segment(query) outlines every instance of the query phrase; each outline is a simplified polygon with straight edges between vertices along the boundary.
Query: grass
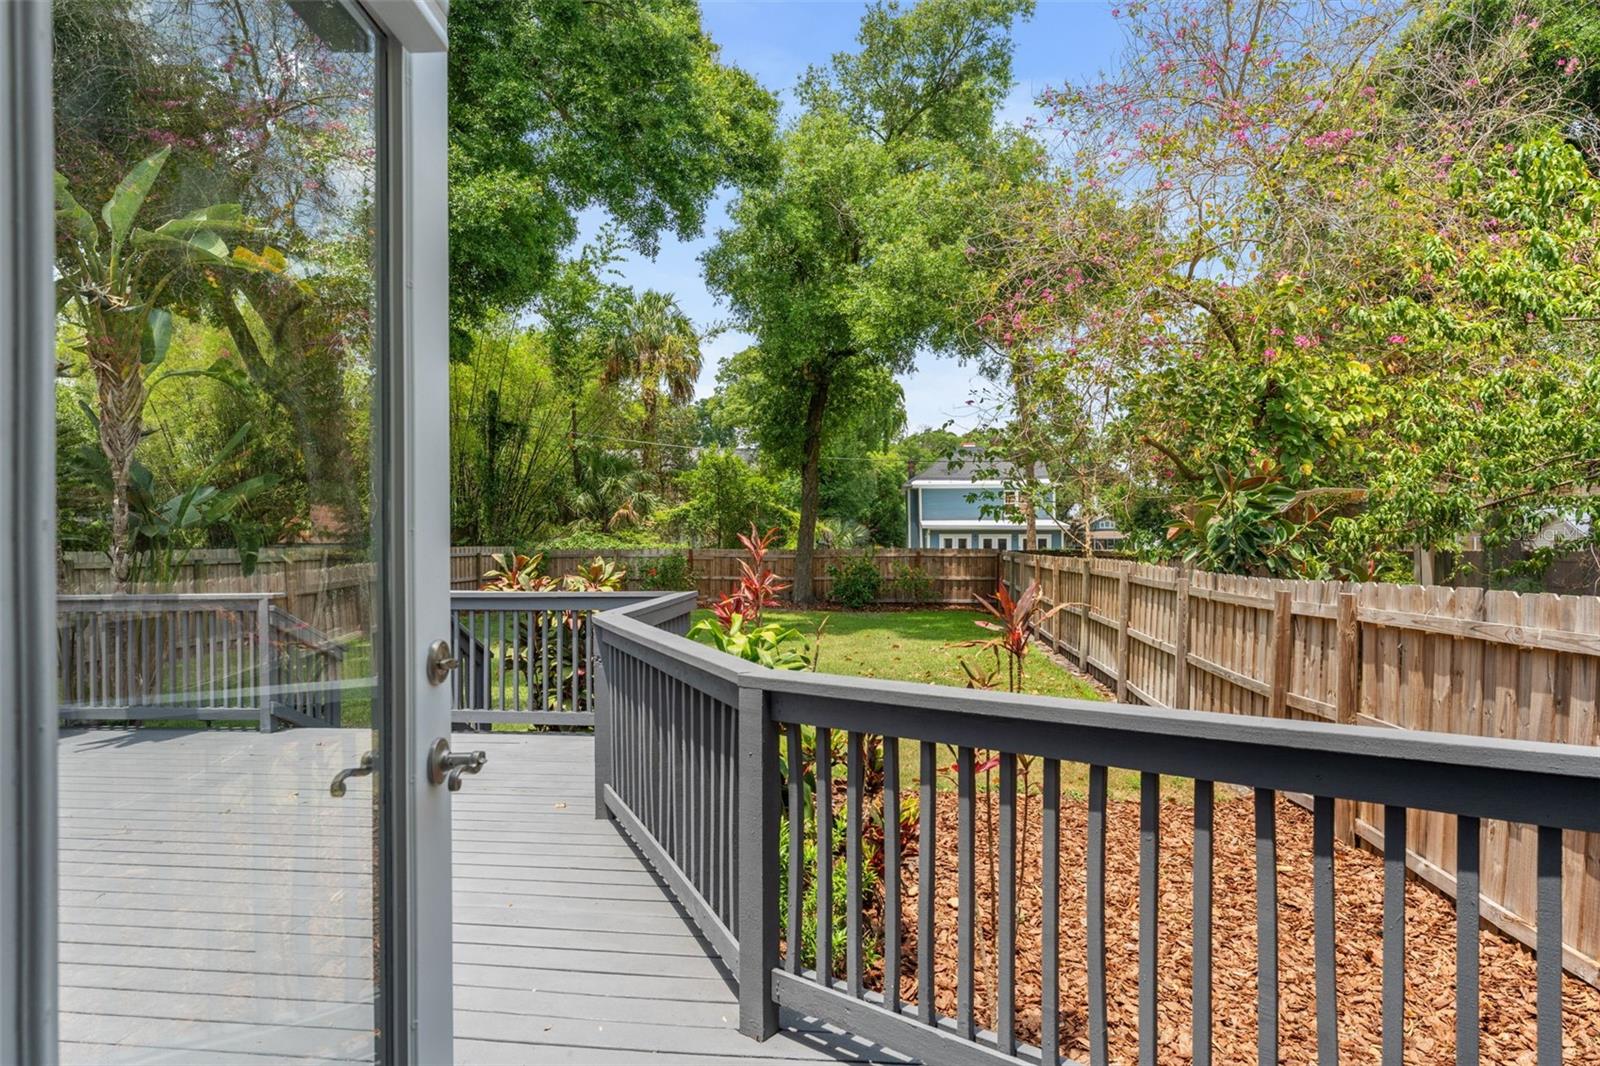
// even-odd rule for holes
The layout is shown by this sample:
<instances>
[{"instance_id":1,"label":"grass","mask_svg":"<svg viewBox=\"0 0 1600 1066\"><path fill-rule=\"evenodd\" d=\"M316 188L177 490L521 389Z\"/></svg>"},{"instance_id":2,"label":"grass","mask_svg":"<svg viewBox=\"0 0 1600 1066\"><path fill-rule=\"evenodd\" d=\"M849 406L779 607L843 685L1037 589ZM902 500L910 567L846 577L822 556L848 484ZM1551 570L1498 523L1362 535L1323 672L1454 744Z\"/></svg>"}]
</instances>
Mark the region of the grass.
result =
<instances>
[{"instance_id":1,"label":"grass","mask_svg":"<svg viewBox=\"0 0 1600 1066\"><path fill-rule=\"evenodd\" d=\"M980 649L951 645L989 635L974 623L985 616L976 611L927 609L906 611L768 611L763 620L791 626L810 638L823 618L828 617L819 664L819 671L850 676L966 687L966 677L960 666L960 659L976 660ZM1097 700L1105 697L1086 679L1050 659L1037 645L1027 655L1023 689L1026 694ZM1141 791L1138 772L1112 768L1108 774L1108 797L1113 800L1137 800ZM1062 763L1062 794L1079 801L1088 798L1088 767L1082 764ZM946 791L955 787L955 749L941 744L936 760L941 768L939 787ZM917 745L901 745L901 776L909 788L919 775ZM1188 799L1192 794L1185 779L1162 777L1165 796ZM695 611L694 620L709 616L710 611ZM1035 787L1042 771L1033 771Z\"/></svg>"},{"instance_id":2,"label":"grass","mask_svg":"<svg viewBox=\"0 0 1600 1066\"><path fill-rule=\"evenodd\" d=\"M979 662L979 649L950 646L961 641L985 638L991 634L974 624L983 614L962 610L917 610L909 611L770 611L764 619L793 627L809 637L824 617L829 618L821 647L820 671L844 675L965 687L967 681L959 662L961 658ZM1053 662L1037 647L1028 654L1023 689L1029 694L1100 700L1095 687L1071 671ZM696 611L695 620L709 616L709 611Z\"/></svg>"}]
</instances>

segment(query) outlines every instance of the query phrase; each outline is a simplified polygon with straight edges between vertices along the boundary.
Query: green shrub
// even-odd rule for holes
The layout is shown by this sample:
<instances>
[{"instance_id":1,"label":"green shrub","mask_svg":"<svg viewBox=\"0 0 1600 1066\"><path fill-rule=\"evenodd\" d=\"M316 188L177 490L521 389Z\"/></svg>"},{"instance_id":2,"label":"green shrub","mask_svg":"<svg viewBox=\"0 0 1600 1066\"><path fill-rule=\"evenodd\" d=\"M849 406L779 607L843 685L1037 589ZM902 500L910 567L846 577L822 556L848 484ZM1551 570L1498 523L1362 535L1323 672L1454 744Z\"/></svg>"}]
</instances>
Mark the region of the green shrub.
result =
<instances>
[{"instance_id":1,"label":"green shrub","mask_svg":"<svg viewBox=\"0 0 1600 1066\"><path fill-rule=\"evenodd\" d=\"M929 603L935 598L934 582L931 576L920 567L902 561L895 564L888 586L891 595L901 600L916 603Z\"/></svg>"},{"instance_id":2,"label":"green shrub","mask_svg":"<svg viewBox=\"0 0 1600 1066\"><path fill-rule=\"evenodd\" d=\"M830 565L827 571L832 583L832 599L846 607L859 608L872 604L879 598L882 580L875 561L869 554L849 558L842 566Z\"/></svg>"},{"instance_id":3,"label":"green shrub","mask_svg":"<svg viewBox=\"0 0 1600 1066\"><path fill-rule=\"evenodd\" d=\"M673 554L652 560L637 568L641 586L645 590L656 591L692 590L696 588L696 581L685 554Z\"/></svg>"}]
</instances>

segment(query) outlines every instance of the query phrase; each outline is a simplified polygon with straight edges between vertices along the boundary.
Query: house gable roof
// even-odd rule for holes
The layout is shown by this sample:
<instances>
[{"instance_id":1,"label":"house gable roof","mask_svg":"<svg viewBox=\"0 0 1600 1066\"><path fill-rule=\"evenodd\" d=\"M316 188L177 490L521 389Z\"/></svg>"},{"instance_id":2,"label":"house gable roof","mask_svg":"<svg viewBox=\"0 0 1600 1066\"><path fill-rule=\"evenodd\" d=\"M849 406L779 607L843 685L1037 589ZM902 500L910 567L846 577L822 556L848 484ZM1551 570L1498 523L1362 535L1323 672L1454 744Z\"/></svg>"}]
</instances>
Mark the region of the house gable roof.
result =
<instances>
[{"instance_id":1,"label":"house gable roof","mask_svg":"<svg viewBox=\"0 0 1600 1066\"><path fill-rule=\"evenodd\" d=\"M1016 464L1003 460L989 460L973 451L931 462L916 472L908 482L912 486L933 482L943 483L958 482L999 487L1006 481L1019 476ZM1034 466L1034 479L1047 483L1049 479L1043 463Z\"/></svg>"}]
</instances>

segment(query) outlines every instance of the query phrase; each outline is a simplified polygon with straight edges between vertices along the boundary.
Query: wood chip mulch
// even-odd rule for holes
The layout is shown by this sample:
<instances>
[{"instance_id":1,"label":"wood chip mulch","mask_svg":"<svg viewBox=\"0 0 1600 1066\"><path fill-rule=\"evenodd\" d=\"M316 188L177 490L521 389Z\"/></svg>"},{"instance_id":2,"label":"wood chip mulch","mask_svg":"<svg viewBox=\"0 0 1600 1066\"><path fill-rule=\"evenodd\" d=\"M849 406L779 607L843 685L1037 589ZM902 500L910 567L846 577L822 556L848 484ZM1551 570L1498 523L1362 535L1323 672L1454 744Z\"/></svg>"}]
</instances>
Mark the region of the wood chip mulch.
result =
<instances>
[{"instance_id":1,"label":"wood chip mulch","mask_svg":"<svg viewBox=\"0 0 1600 1066\"><path fill-rule=\"evenodd\" d=\"M1254 806L1219 789L1215 808L1213 940L1215 1062L1257 1063L1257 999ZM1337 946L1341 1062L1377 1063L1381 1041L1382 861L1376 854L1340 845L1336 853ZM1311 818L1302 808L1280 799L1278 821L1280 1063L1316 1061ZM1454 1061L1455 915L1453 901L1414 879L1407 882L1406 1062L1430 1065ZM1158 1062L1183 1063L1192 1058L1192 807L1169 798L1161 806L1159 1036ZM1113 802L1108 806L1107 889L1108 1019L1112 1063L1135 1063L1137 1051L1138 804ZM1481 932L1481 1053L1484 1064L1535 1062L1535 971L1533 954L1515 941L1487 927ZM1062 802L1061 1011L1062 1053L1087 1060L1084 890L1086 804ZM1019 867L1016 1013L1020 1039L1037 1045L1040 1026L1040 809L1036 794L1026 806ZM940 1014L955 1014L957 939L957 797L940 793L935 935L938 951L936 994ZM990 818L998 794L979 792L977 825L978 883L975 1000L979 1028L993 1028L997 978L990 876ZM1564 1063L1600 1065L1600 991L1570 976L1565 979ZM908 827L902 876L905 947L900 983L903 1000L917 1000L917 844L915 826Z\"/></svg>"}]
</instances>

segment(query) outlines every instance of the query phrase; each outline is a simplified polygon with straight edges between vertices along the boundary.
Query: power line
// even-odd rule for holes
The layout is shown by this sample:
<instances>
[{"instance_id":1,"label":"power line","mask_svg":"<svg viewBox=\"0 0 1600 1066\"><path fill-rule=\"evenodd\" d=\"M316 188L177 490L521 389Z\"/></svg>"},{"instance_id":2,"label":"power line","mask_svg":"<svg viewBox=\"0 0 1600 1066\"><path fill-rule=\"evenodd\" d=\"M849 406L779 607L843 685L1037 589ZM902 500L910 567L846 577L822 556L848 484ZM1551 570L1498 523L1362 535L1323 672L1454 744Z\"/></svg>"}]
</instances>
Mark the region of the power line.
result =
<instances>
[{"instance_id":1,"label":"power line","mask_svg":"<svg viewBox=\"0 0 1600 1066\"><path fill-rule=\"evenodd\" d=\"M616 442L651 446L659 448L668 448L689 451L697 451L709 447L718 447L718 445L686 445L624 437L615 435L591 433L576 434L576 439ZM873 456L843 456L826 454L822 457L826 461L831 460L869 462L881 461Z\"/></svg>"}]
</instances>

